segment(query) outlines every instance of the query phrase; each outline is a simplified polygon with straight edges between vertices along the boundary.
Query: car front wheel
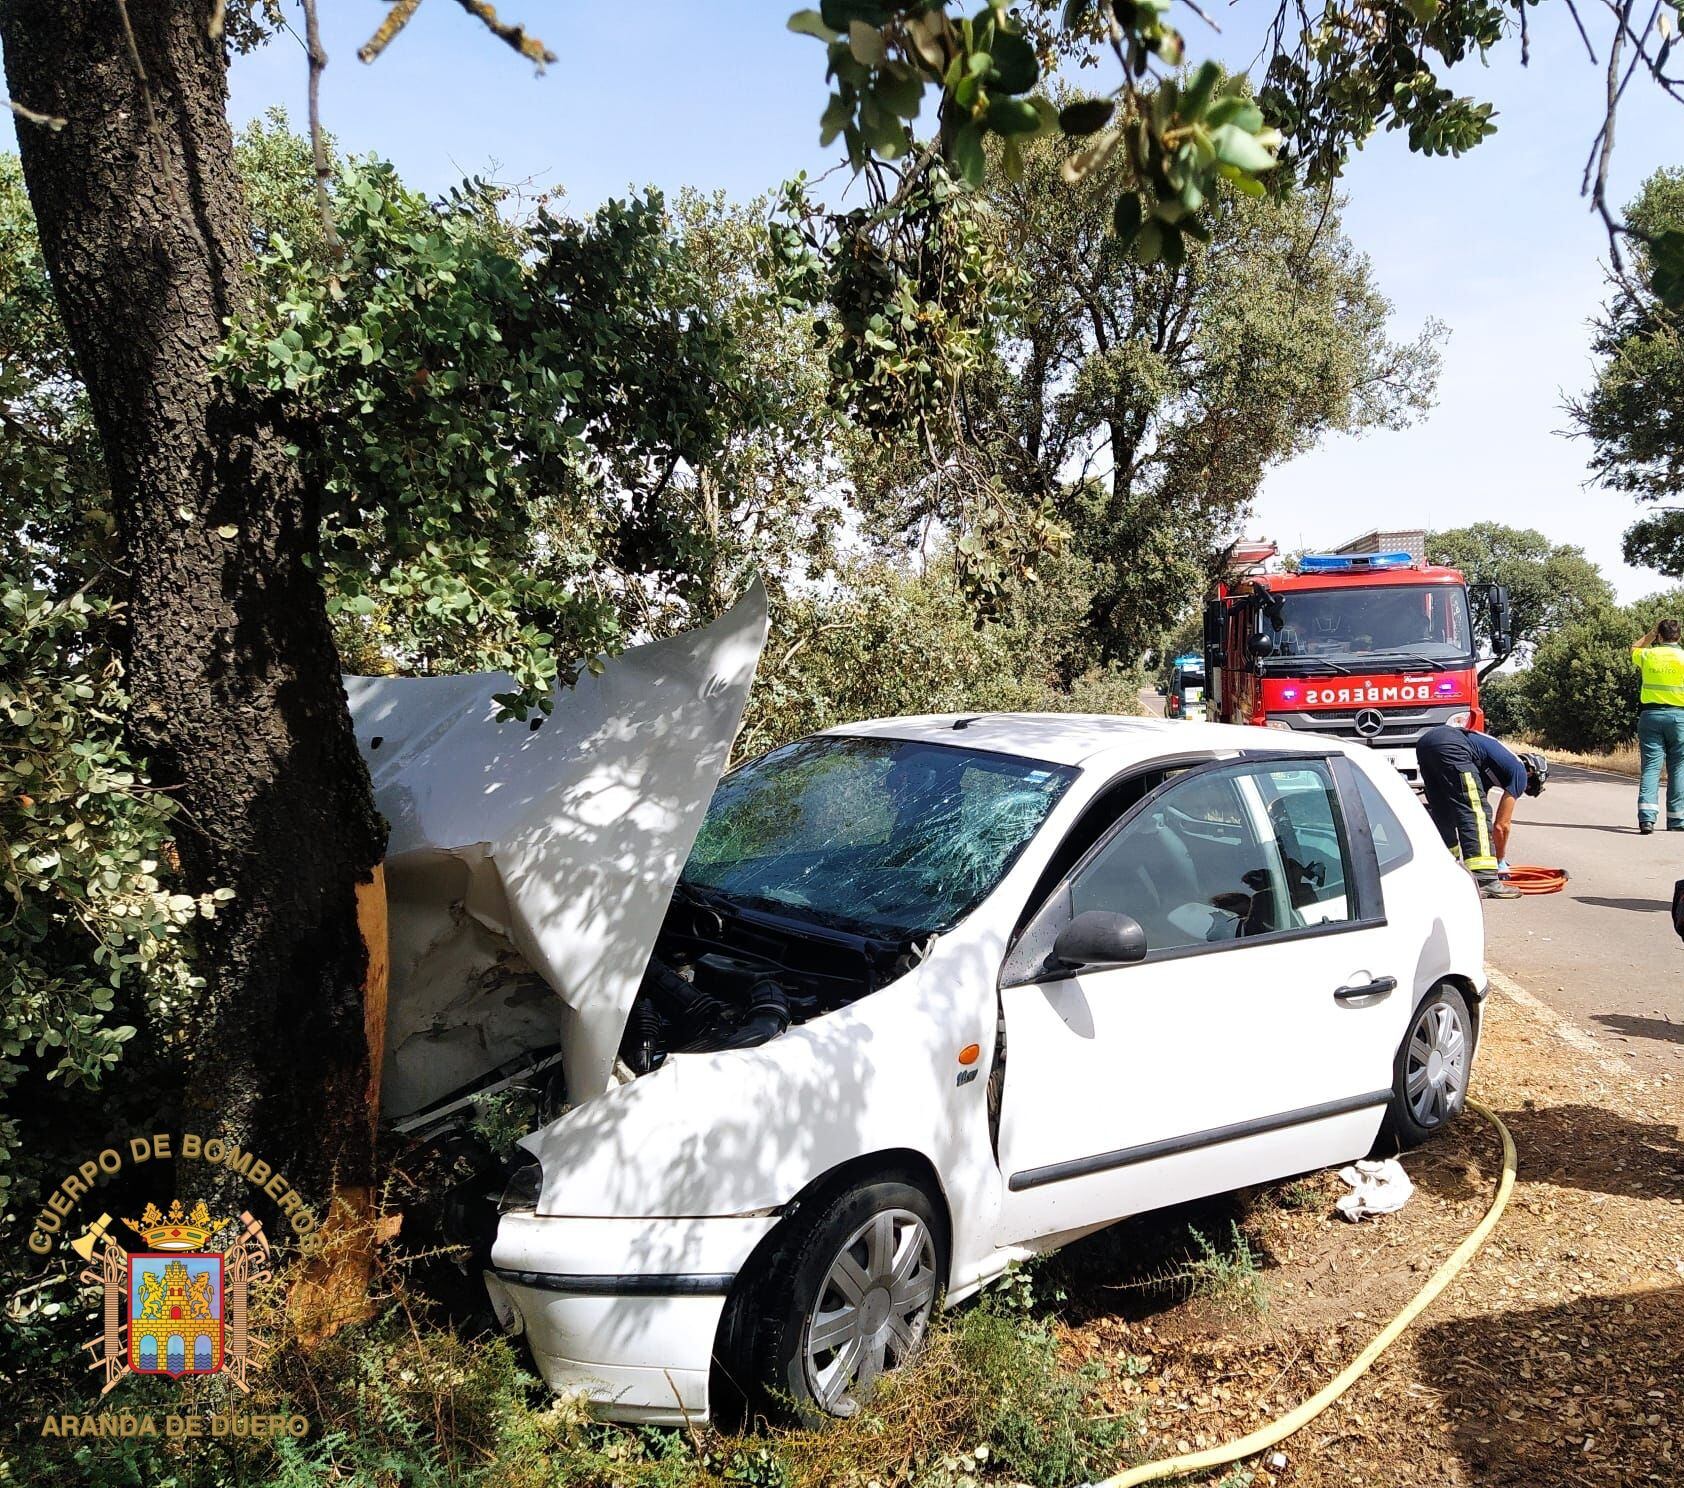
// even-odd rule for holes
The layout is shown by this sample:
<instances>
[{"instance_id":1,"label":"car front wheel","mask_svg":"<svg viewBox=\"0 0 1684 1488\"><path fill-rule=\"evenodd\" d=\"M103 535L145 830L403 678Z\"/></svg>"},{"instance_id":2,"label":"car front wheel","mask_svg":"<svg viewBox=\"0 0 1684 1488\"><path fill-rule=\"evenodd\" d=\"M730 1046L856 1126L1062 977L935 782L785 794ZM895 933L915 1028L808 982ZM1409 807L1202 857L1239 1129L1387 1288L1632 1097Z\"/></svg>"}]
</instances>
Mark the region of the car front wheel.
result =
<instances>
[{"instance_id":1,"label":"car front wheel","mask_svg":"<svg viewBox=\"0 0 1684 1488\"><path fill-rule=\"evenodd\" d=\"M798 1220L788 1241L772 1258L762 1312L756 1373L769 1404L788 1403L804 1418L852 1415L880 1376L908 1361L920 1347L946 1279L949 1240L946 1219L923 1190L903 1181L883 1180L855 1186L835 1196L803 1222Z\"/></svg>"},{"instance_id":2,"label":"car front wheel","mask_svg":"<svg viewBox=\"0 0 1684 1488\"><path fill-rule=\"evenodd\" d=\"M1408 1032L1396 1055L1390 1118L1395 1134L1403 1147L1417 1146L1446 1127L1465 1108L1473 1048L1472 1021L1464 996L1453 987L1441 986L1425 999L1417 1009Z\"/></svg>"}]
</instances>

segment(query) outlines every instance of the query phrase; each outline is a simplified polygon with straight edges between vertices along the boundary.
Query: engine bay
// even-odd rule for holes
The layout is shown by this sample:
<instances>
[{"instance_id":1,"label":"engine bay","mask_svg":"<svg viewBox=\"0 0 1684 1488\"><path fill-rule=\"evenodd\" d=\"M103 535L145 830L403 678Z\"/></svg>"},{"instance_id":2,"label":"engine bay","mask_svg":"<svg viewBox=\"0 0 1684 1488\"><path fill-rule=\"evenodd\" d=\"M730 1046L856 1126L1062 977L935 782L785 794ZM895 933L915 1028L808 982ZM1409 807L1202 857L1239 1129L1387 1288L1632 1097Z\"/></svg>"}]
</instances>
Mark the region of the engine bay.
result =
<instances>
[{"instance_id":1,"label":"engine bay","mask_svg":"<svg viewBox=\"0 0 1684 1488\"><path fill-rule=\"evenodd\" d=\"M660 1067L671 1054L715 1052L755 1047L781 1035L789 1028L836 1010L890 984L919 963L933 944L933 935L913 940L877 937L749 906L679 883L631 1009L619 1054L625 1072L637 1077Z\"/></svg>"}]
</instances>

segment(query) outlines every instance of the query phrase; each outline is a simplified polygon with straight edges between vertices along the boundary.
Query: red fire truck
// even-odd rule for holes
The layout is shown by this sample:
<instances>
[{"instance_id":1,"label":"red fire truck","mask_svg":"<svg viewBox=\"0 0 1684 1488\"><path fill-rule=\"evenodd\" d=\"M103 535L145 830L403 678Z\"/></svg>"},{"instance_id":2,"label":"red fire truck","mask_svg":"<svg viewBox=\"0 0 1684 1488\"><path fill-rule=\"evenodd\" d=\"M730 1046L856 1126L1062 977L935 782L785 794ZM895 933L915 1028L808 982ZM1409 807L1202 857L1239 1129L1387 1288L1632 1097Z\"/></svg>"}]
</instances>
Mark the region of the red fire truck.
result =
<instances>
[{"instance_id":1,"label":"red fire truck","mask_svg":"<svg viewBox=\"0 0 1684 1488\"><path fill-rule=\"evenodd\" d=\"M1478 680L1503 660L1511 650L1508 596L1499 584L1470 584L1454 569L1426 564L1408 550L1304 555L1293 572L1271 570L1276 548L1267 543L1236 547L1228 577L1217 585L1204 611L1207 696L1212 720L1318 732L1367 742L1414 782L1418 777L1414 744L1427 729L1442 724L1483 727ZM1472 621L1476 607L1488 614L1493 653L1481 659Z\"/></svg>"}]
</instances>

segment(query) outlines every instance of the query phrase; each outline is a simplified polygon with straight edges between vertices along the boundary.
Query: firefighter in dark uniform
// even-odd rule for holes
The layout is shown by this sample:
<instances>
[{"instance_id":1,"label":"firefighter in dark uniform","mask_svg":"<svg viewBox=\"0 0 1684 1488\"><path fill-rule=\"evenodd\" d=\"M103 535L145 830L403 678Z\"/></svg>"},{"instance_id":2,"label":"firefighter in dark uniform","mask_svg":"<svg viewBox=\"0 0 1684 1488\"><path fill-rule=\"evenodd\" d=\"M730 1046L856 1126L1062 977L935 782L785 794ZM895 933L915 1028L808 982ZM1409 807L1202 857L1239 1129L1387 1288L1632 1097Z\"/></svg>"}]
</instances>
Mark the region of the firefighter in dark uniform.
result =
<instances>
[{"instance_id":1,"label":"firefighter in dark uniform","mask_svg":"<svg viewBox=\"0 0 1684 1488\"><path fill-rule=\"evenodd\" d=\"M1428 810L1446 843L1475 878L1483 897L1497 899L1519 898L1520 890L1502 880L1498 862L1506 860L1509 831L1515 801L1522 795L1540 795L1547 775L1547 760L1533 752L1517 755L1493 738L1477 731L1442 725L1426 732L1417 743L1417 759ZM1486 792L1491 789L1502 791L1494 817L1487 806Z\"/></svg>"}]
</instances>

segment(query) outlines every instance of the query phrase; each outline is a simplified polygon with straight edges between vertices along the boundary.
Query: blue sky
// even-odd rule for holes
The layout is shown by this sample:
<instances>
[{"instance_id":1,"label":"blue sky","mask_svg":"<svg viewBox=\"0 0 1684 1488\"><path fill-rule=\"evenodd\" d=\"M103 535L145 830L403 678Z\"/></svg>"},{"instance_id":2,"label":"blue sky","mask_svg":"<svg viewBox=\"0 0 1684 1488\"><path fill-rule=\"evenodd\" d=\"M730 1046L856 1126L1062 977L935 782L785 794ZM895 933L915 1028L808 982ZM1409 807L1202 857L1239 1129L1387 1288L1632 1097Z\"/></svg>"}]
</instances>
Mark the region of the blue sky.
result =
<instances>
[{"instance_id":1,"label":"blue sky","mask_svg":"<svg viewBox=\"0 0 1684 1488\"><path fill-rule=\"evenodd\" d=\"M1415 158L1395 133L1375 137L1347 171L1347 232L1370 256L1405 337L1434 315L1450 327L1438 408L1415 430L1332 440L1269 476L1249 530L1292 547L1329 545L1374 525L1448 526L1485 518L1535 527L1585 547L1628 599L1662 586L1659 577L1621 564L1618 538L1635 513L1626 498L1585 488L1584 445L1562 436L1561 398L1589 380L1588 323L1602 297L1606 238L1577 195L1579 172L1595 128L1601 72L1590 64L1563 5L1534 11L1532 66L1522 71L1515 47L1490 69L1474 63L1459 70L1457 86L1497 104L1499 133L1461 160ZM820 45L783 29L794 0L714 0L711 4L503 1L504 16L529 21L561 59L541 77L447 0L430 0L374 66L359 64L354 51L378 22L383 5L332 3L320 7L330 63L322 84L323 117L347 150L384 153L412 184L438 191L471 171L564 188L579 209L644 182L671 189L687 184L751 197L799 169L825 170L816 123L824 98ZM1620 120L1614 196L1623 202L1658 164L1684 164L1684 113L1635 85ZM238 123L279 102L302 124L306 73L301 45L285 35L234 68L232 110ZM1194 56L1210 50L1242 64L1272 2L1238 0L1213 10L1225 33L1212 37L1190 12L1180 15Z\"/></svg>"}]
</instances>

